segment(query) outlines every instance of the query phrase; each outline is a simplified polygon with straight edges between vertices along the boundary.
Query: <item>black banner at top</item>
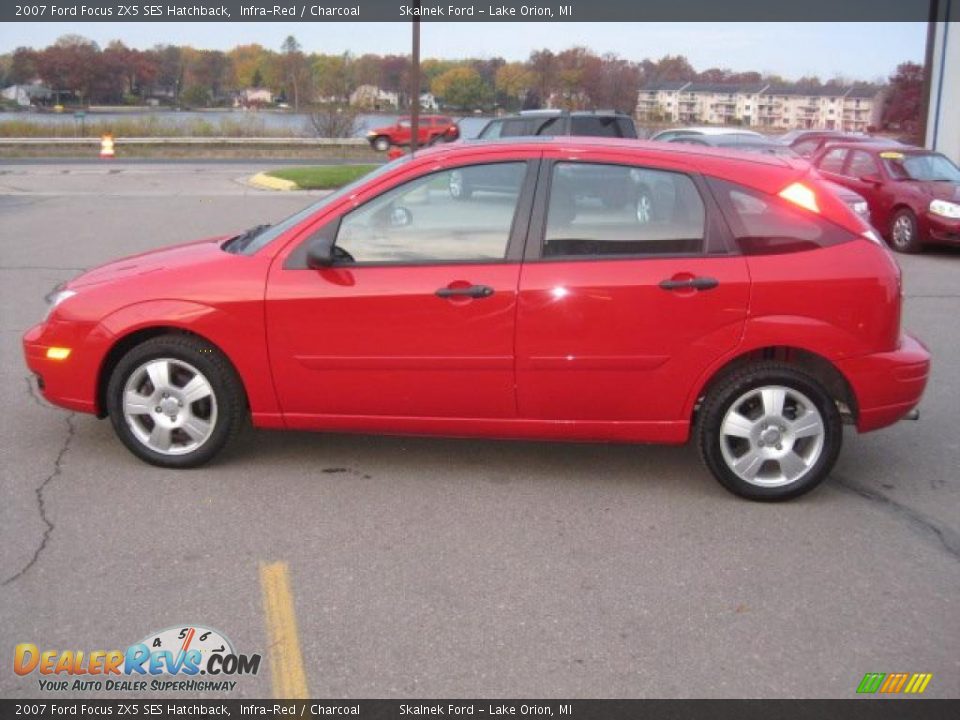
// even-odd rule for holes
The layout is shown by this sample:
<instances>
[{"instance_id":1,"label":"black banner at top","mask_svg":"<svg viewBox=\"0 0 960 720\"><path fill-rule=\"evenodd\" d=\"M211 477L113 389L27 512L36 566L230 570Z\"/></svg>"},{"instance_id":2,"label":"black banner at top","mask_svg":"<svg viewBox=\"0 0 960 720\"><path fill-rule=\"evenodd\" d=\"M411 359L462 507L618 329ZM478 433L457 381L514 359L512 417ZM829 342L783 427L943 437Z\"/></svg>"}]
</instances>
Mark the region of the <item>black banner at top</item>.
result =
<instances>
[{"instance_id":1,"label":"black banner at top","mask_svg":"<svg viewBox=\"0 0 960 720\"><path fill-rule=\"evenodd\" d=\"M509 22L551 21L555 22L634 21L824 21L835 22L926 21L936 17L941 0L749 0L497 0L490 2L483 0L398 0L168 0L148 2L105 0L4 0L0 5L0 22L268 22L409 21L417 17L423 21L472 22L494 21Z\"/></svg>"}]
</instances>

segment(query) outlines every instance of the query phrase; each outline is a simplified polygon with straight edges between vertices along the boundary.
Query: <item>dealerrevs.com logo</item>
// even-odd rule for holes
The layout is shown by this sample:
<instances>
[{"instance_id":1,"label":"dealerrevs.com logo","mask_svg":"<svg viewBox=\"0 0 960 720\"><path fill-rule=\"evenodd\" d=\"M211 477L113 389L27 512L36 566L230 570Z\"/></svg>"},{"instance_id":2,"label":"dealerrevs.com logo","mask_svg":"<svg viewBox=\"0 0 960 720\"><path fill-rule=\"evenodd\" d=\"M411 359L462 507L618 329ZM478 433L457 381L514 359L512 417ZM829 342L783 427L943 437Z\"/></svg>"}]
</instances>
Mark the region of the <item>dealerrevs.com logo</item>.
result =
<instances>
[{"instance_id":1,"label":"dealerrevs.com logo","mask_svg":"<svg viewBox=\"0 0 960 720\"><path fill-rule=\"evenodd\" d=\"M246 655L236 653L231 642L221 632L198 625L188 625L151 633L140 642L121 650L73 650L41 649L34 643L22 643L15 646L14 671L19 676L39 675L38 686L41 691L177 691L190 692L213 691L232 691L238 682L232 677L258 674L261 658L259 654Z\"/></svg>"}]
</instances>

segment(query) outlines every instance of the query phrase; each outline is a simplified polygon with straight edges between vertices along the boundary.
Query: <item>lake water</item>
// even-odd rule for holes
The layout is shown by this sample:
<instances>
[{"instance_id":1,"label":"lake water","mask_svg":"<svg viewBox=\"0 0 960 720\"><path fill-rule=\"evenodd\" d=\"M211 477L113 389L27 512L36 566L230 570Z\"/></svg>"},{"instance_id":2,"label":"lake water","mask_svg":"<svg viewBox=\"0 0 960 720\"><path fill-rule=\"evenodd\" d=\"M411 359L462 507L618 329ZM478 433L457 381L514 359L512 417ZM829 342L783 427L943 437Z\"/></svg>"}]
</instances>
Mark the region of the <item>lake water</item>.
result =
<instances>
[{"instance_id":1,"label":"lake water","mask_svg":"<svg viewBox=\"0 0 960 720\"><path fill-rule=\"evenodd\" d=\"M314 134L310 125L308 114L278 111L165 111L132 111L110 112L86 111L84 122L156 121L162 125L183 126L199 121L217 125L223 122L231 126L244 125L254 129L262 128L274 135L279 131L284 131L292 136L310 136ZM77 119L71 110L62 113L36 112L0 112L0 122L12 120L49 126L52 134L64 136L73 135L81 120ZM363 114L358 116L356 136L364 136L369 129L394 123L400 115L380 114ZM450 115L460 124L462 138L475 138L490 117Z\"/></svg>"}]
</instances>

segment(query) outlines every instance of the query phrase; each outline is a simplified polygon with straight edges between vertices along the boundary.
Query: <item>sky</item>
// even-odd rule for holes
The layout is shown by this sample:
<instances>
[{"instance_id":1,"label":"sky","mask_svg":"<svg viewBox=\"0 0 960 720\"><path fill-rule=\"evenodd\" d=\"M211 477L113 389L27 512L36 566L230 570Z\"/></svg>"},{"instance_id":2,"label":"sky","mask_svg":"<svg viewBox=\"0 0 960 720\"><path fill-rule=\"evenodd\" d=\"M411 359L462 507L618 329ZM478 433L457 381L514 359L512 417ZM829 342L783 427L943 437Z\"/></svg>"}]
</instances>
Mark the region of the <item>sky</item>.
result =
<instances>
[{"instance_id":1,"label":"sky","mask_svg":"<svg viewBox=\"0 0 960 720\"><path fill-rule=\"evenodd\" d=\"M655 59L667 54L684 54L698 71L713 67L778 74L790 80L809 75L871 81L888 77L899 63L909 60L923 63L926 35L926 23L510 23L449 23L427 22L422 24L422 57L450 58L502 56L508 60L524 60L533 49L548 48L555 51L582 44L598 53L613 52L630 60ZM148 48L158 43L185 44L200 48L227 50L238 44L256 43L277 50L286 36L293 34L307 52L400 54L410 52L410 23L10 23L0 26L0 54L22 45L45 48L63 34L78 33L105 45L116 38L135 48Z\"/></svg>"}]
</instances>

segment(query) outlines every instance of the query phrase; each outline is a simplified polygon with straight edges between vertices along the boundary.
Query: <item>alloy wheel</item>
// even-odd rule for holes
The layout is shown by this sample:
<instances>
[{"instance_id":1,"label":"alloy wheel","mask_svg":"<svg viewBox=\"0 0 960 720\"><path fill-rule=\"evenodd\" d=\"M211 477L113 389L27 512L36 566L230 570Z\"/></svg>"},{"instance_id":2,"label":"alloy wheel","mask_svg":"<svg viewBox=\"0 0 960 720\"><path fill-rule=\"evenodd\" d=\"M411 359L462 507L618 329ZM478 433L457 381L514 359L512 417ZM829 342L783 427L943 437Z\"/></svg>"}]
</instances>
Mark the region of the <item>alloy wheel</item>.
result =
<instances>
[{"instance_id":1,"label":"alloy wheel","mask_svg":"<svg viewBox=\"0 0 960 720\"><path fill-rule=\"evenodd\" d=\"M778 385L768 385L749 390L732 403L725 414L720 427L720 445L723 458L729 469L741 479L753 485L767 488L785 486L799 481L814 467L823 452L826 432L823 418L816 406L806 395L790 387Z\"/></svg>"},{"instance_id":2,"label":"alloy wheel","mask_svg":"<svg viewBox=\"0 0 960 720\"><path fill-rule=\"evenodd\" d=\"M209 380L194 366L179 359L157 358L143 363L130 374L123 389L122 406L124 417L131 431L138 441L155 452L167 455L180 455L193 452L210 439L217 422L217 398Z\"/></svg>"}]
</instances>

